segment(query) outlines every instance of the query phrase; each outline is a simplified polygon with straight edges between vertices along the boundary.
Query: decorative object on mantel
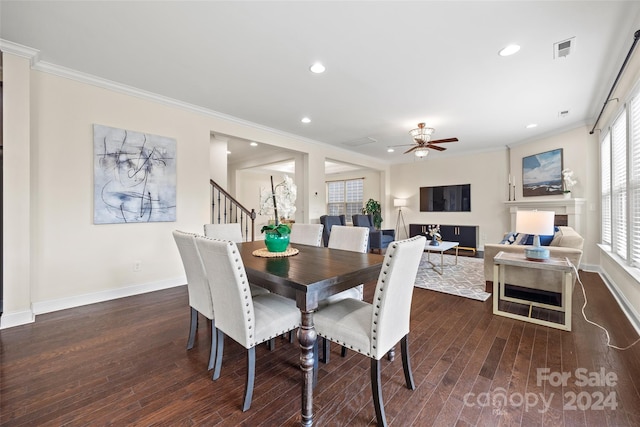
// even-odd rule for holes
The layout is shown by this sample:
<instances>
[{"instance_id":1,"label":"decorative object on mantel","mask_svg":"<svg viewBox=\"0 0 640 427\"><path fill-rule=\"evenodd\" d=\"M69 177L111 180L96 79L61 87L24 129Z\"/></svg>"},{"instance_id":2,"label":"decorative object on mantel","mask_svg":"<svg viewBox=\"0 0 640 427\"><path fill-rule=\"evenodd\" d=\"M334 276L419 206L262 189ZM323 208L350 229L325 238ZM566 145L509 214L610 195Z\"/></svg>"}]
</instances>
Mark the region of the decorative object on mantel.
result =
<instances>
[{"instance_id":1,"label":"decorative object on mantel","mask_svg":"<svg viewBox=\"0 0 640 427\"><path fill-rule=\"evenodd\" d=\"M567 168L562 170L563 188L564 197L568 199L571 197L571 189L578 181L573 178L574 172L570 169Z\"/></svg>"},{"instance_id":2,"label":"decorative object on mantel","mask_svg":"<svg viewBox=\"0 0 640 427\"><path fill-rule=\"evenodd\" d=\"M523 158L523 197L554 195L562 193L562 179L563 149L556 149Z\"/></svg>"},{"instance_id":3,"label":"decorative object on mantel","mask_svg":"<svg viewBox=\"0 0 640 427\"><path fill-rule=\"evenodd\" d=\"M533 246L527 247L524 251L525 256L528 260L537 261L543 261L549 258L549 250L541 246L540 241L540 235L554 235L554 221L555 211L536 211L538 210L529 211L519 210L516 214L516 232L525 234L534 235Z\"/></svg>"},{"instance_id":4,"label":"decorative object on mantel","mask_svg":"<svg viewBox=\"0 0 640 427\"><path fill-rule=\"evenodd\" d=\"M516 201L516 178L514 174L513 177L510 173L508 176L508 201ZM513 192L513 199L512 196L512 190Z\"/></svg>"},{"instance_id":5,"label":"decorative object on mantel","mask_svg":"<svg viewBox=\"0 0 640 427\"><path fill-rule=\"evenodd\" d=\"M434 226L429 226L428 228L428 232L431 238L431 243L429 243L433 246L437 246L439 245L439 241L441 240L440 228L439 224Z\"/></svg>"}]
</instances>

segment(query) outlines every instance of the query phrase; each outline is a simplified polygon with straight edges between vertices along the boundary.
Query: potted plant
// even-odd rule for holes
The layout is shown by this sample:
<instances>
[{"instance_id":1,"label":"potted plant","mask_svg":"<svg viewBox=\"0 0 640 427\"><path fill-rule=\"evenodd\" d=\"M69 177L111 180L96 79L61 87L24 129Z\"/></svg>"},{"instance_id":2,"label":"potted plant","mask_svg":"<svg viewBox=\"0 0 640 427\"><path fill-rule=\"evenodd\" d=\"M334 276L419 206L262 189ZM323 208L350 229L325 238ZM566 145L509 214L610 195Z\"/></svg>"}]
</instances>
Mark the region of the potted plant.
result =
<instances>
[{"instance_id":1,"label":"potted plant","mask_svg":"<svg viewBox=\"0 0 640 427\"><path fill-rule=\"evenodd\" d=\"M283 252L288 248L291 229L287 224L282 223L278 224L271 224L263 226L260 233L265 233L265 244L269 252Z\"/></svg>"},{"instance_id":2,"label":"potted plant","mask_svg":"<svg viewBox=\"0 0 640 427\"><path fill-rule=\"evenodd\" d=\"M381 215L381 206L379 202L373 199L369 199L366 204L362 209L362 214L368 214L372 215L374 225L376 229L380 229L383 219Z\"/></svg>"}]
</instances>

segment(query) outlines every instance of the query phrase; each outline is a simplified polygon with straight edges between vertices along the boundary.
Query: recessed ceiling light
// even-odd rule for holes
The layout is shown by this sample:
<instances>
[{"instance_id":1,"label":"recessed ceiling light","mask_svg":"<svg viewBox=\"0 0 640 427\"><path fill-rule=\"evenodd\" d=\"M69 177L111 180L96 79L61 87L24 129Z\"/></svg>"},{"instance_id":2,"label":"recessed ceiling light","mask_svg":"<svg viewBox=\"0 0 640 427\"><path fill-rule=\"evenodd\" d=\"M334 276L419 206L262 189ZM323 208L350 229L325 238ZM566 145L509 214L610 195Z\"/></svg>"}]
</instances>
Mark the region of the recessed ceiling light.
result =
<instances>
[{"instance_id":1,"label":"recessed ceiling light","mask_svg":"<svg viewBox=\"0 0 640 427\"><path fill-rule=\"evenodd\" d=\"M515 44L513 44L507 46L501 50L499 51L499 55L502 56L509 56L514 54L520 50L520 46Z\"/></svg>"},{"instance_id":2,"label":"recessed ceiling light","mask_svg":"<svg viewBox=\"0 0 640 427\"><path fill-rule=\"evenodd\" d=\"M301 122L307 124L305 123L310 123L311 121L311 119L307 117L303 117L301 120Z\"/></svg>"},{"instance_id":3,"label":"recessed ceiling light","mask_svg":"<svg viewBox=\"0 0 640 427\"><path fill-rule=\"evenodd\" d=\"M258 146L258 143L256 142L252 142L251 141L250 146L254 147Z\"/></svg>"},{"instance_id":4,"label":"recessed ceiling light","mask_svg":"<svg viewBox=\"0 0 640 427\"><path fill-rule=\"evenodd\" d=\"M525 127L528 129L534 128L538 126L537 124L533 123L529 124Z\"/></svg>"},{"instance_id":5,"label":"recessed ceiling light","mask_svg":"<svg viewBox=\"0 0 640 427\"><path fill-rule=\"evenodd\" d=\"M391 153L395 151L393 148L389 147L387 150L388 153Z\"/></svg>"},{"instance_id":6,"label":"recessed ceiling light","mask_svg":"<svg viewBox=\"0 0 640 427\"><path fill-rule=\"evenodd\" d=\"M325 70L326 69L322 63L316 62L310 67L310 71L317 74L323 73Z\"/></svg>"}]
</instances>

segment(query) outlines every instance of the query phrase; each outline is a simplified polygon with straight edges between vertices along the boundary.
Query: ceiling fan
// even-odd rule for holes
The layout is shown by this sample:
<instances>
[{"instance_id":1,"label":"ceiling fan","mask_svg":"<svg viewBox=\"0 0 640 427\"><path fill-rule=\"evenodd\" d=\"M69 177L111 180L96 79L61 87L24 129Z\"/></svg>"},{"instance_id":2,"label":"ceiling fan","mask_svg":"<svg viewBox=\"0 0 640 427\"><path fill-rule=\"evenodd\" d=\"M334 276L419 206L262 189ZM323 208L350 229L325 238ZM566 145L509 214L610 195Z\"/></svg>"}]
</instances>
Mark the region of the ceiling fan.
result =
<instances>
[{"instance_id":1,"label":"ceiling fan","mask_svg":"<svg viewBox=\"0 0 640 427\"><path fill-rule=\"evenodd\" d=\"M427 149L433 149L439 151L443 151L447 149L433 144L437 144L451 142L457 142L458 138L450 138L435 140L431 140L431 135L434 131L434 128L426 127L425 123L419 123L417 128L414 129L409 132L415 142L414 146L403 153L406 154L412 151L418 157L425 157L429 154ZM412 145L413 144L405 144L403 145L394 146L396 147Z\"/></svg>"}]
</instances>

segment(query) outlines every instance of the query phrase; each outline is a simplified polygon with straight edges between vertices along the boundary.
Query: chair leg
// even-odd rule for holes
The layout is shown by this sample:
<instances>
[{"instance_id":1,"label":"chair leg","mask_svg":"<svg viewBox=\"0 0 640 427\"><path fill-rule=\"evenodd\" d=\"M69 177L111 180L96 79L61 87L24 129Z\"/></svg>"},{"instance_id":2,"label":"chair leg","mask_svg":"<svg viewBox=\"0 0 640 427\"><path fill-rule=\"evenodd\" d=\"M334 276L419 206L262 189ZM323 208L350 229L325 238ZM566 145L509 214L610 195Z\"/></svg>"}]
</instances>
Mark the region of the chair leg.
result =
<instances>
[{"instance_id":1,"label":"chair leg","mask_svg":"<svg viewBox=\"0 0 640 427\"><path fill-rule=\"evenodd\" d=\"M209 370L213 369L215 365L215 361L217 341L216 338L217 334L217 330L215 326L215 319L211 319L211 342L210 355L208 369Z\"/></svg>"},{"instance_id":2,"label":"chair leg","mask_svg":"<svg viewBox=\"0 0 640 427\"><path fill-rule=\"evenodd\" d=\"M347 348L344 346L342 346L341 351L341 357L346 357L347 352Z\"/></svg>"},{"instance_id":3,"label":"chair leg","mask_svg":"<svg viewBox=\"0 0 640 427\"><path fill-rule=\"evenodd\" d=\"M198 314L197 310L190 306L190 328L187 346L188 350L193 348L194 344L198 321Z\"/></svg>"},{"instance_id":4,"label":"chair leg","mask_svg":"<svg viewBox=\"0 0 640 427\"><path fill-rule=\"evenodd\" d=\"M247 411L251 406L255 375L255 347L251 347L253 348L248 349L247 358L247 374L245 388L245 393L243 407L243 412Z\"/></svg>"},{"instance_id":5,"label":"chair leg","mask_svg":"<svg viewBox=\"0 0 640 427\"><path fill-rule=\"evenodd\" d=\"M401 351L403 367L406 385L409 390L415 390L414 380L413 379L411 369L410 359L408 345L408 334L401 339Z\"/></svg>"},{"instance_id":6,"label":"chair leg","mask_svg":"<svg viewBox=\"0 0 640 427\"><path fill-rule=\"evenodd\" d=\"M217 330L217 342L216 359L214 369L213 380L217 380L220 376L221 367L224 343L224 334L221 330Z\"/></svg>"},{"instance_id":7,"label":"chair leg","mask_svg":"<svg viewBox=\"0 0 640 427\"><path fill-rule=\"evenodd\" d=\"M371 383L373 398L377 421L377 425L380 427L387 427L386 418L384 409L384 405L382 397L381 381L380 370L380 361L372 358L371 361Z\"/></svg>"},{"instance_id":8,"label":"chair leg","mask_svg":"<svg viewBox=\"0 0 640 427\"><path fill-rule=\"evenodd\" d=\"M275 338L273 338L268 341L267 342L267 346L270 351L273 351L275 348Z\"/></svg>"},{"instance_id":9,"label":"chair leg","mask_svg":"<svg viewBox=\"0 0 640 427\"><path fill-rule=\"evenodd\" d=\"M321 359L319 360L326 364L329 363L330 357L330 341L328 340L324 337L322 337L322 341L323 355Z\"/></svg>"},{"instance_id":10,"label":"chair leg","mask_svg":"<svg viewBox=\"0 0 640 427\"><path fill-rule=\"evenodd\" d=\"M294 333L292 329L288 334L289 334L289 341L290 343L294 343Z\"/></svg>"}]
</instances>

